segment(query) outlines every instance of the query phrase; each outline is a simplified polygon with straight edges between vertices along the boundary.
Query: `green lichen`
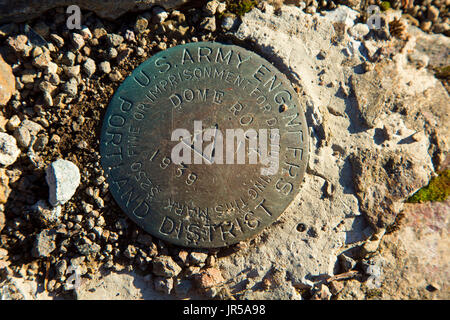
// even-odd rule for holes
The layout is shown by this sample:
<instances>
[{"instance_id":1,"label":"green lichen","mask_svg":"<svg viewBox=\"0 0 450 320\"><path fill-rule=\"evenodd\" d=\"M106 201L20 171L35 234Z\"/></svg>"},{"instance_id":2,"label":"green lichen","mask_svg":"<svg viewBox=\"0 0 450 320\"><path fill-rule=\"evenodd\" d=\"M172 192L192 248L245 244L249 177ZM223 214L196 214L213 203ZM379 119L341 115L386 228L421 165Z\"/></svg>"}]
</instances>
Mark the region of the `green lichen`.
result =
<instances>
[{"instance_id":1,"label":"green lichen","mask_svg":"<svg viewBox=\"0 0 450 320\"><path fill-rule=\"evenodd\" d=\"M441 67L436 70L436 75L438 78L445 79L450 79L450 65L446 65L448 66Z\"/></svg>"},{"instance_id":2,"label":"green lichen","mask_svg":"<svg viewBox=\"0 0 450 320\"><path fill-rule=\"evenodd\" d=\"M230 12L234 13L239 16L243 16L246 13L250 11L258 4L258 0L227 0L227 7Z\"/></svg>"},{"instance_id":3,"label":"green lichen","mask_svg":"<svg viewBox=\"0 0 450 320\"><path fill-rule=\"evenodd\" d=\"M389 1L383 1L380 5L380 7L382 11L386 11L391 8L391 5Z\"/></svg>"},{"instance_id":4,"label":"green lichen","mask_svg":"<svg viewBox=\"0 0 450 320\"><path fill-rule=\"evenodd\" d=\"M383 295L381 290L379 289L367 289L366 294L366 298L368 299L381 298Z\"/></svg>"},{"instance_id":5,"label":"green lichen","mask_svg":"<svg viewBox=\"0 0 450 320\"><path fill-rule=\"evenodd\" d=\"M450 194L450 169L441 172L437 177L432 178L428 186L421 189L408 199L407 202L414 203L430 201L443 201L447 199Z\"/></svg>"}]
</instances>

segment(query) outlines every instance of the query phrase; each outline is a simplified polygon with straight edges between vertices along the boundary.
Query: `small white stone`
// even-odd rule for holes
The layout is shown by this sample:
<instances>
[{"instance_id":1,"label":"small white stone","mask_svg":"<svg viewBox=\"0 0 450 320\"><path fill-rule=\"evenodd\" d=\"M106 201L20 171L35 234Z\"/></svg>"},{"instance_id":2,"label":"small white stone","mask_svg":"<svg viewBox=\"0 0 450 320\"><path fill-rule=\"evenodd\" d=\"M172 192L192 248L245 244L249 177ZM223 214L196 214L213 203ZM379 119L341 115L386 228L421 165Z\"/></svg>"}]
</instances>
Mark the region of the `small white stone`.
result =
<instances>
[{"instance_id":1,"label":"small white stone","mask_svg":"<svg viewBox=\"0 0 450 320\"><path fill-rule=\"evenodd\" d=\"M87 26L83 26L81 30L80 31L80 32L84 39L90 39L92 38L92 34L90 30Z\"/></svg>"},{"instance_id":2,"label":"small white stone","mask_svg":"<svg viewBox=\"0 0 450 320\"><path fill-rule=\"evenodd\" d=\"M355 38L358 39L363 37L368 34L370 30L367 24L359 23L349 29L349 33Z\"/></svg>"},{"instance_id":3,"label":"small white stone","mask_svg":"<svg viewBox=\"0 0 450 320\"><path fill-rule=\"evenodd\" d=\"M90 58L89 57L83 65L83 70L88 77L92 76L95 73L96 69L96 65L94 60Z\"/></svg>"},{"instance_id":4,"label":"small white stone","mask_svg":"<svg viewBox=\"0 0 450 320\"><path fill-rule=\"evenodd\" d=\"M9 134L0 132L0 164L4 166L8 166L14 163L17 159L20 153L20 149L17 147L17 143L15 138Z\"/></svg>"},{"instance_id":5,"label":"small white stone","mask_svg":"<svg viewBox=\"0 0 450 320\"><path fill-rule=\"evenodd\" d=\"M159 7L155 7L152 11L153 15L152 22L155 23L161 23L165 21L168 17L169 15L163 8Z\"/></svg>"},{"instance_id":6,"label":"small white stone","mask_svg":"<svg viewBox=\"0 0 450 320\"><path fill-rule=\"evenodd\" d=\"M60 159L53 162L46 170L46 180L49 187L49 201L52 206L62 205L71 199L80 183L80 173L78 167L70 161Z\"/></svg>"},{"instance_id":7,"label":"small white stone","mask_svg":"<svg viewBox=\"0 0 450 320\"><path fill-rule=\"evenodd\" d=\"M76 50L80 50L85 44L85 43L84 39L82 35L77 33L72 33L70 36L70 38L71 42Z\"/></svg>"},{"instance_id":8,"label":"small white stone","mask_svg":"<svg viewBox=\"0 0 450 320\"><path fill-rule=\"evenodd\" d=\"M109 62L108 61L104 61L100 63L99 66L100 71L106 74L110 73L111 71L111 67Z\"/></svg>"}]
</instances>

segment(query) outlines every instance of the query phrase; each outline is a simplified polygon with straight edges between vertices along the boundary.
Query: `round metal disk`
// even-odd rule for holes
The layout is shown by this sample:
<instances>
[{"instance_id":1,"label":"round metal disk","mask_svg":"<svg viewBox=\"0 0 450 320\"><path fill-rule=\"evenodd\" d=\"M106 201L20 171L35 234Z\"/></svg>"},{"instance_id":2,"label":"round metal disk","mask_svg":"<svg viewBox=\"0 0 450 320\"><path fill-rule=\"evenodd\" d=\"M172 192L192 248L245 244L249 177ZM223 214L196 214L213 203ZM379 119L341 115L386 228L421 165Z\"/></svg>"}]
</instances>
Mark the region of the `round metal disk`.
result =
<instances>
[{"instance_id":1,"label":"round metal disk","mask_svg":"<svg viewBox=\"0 0 450 320\"><path fill-rule=\"evenodd\" d=\"M286 77L270 63L256 54L238 46L207 42L180 45L158 53L135 69L117 90L110 103L104 119L101 138L102 165L106 173L110 191L121 208L131 219L152 235L178 245L201 248L226 246L252 237L276 220L297 194L305 171L308 158L308 131L303 110L296 94ZM227 137L227 129L243 130L245 139ZM231 144L226 145L227 139L234 143L234 151L229 152ZM184 157L182 162L173 157L172 152ZM244 154L244 163L238 163L238 156ZM265 155L269 155L269 162L262 163ZM267 152L260 146L266 141ZM220 149L224 163L220 164ZM221 145L218 135L223 137ZM185 136L177 136L181 131ZM209 131L210 141L206 136Z\"/></svg>"}]
</instances>

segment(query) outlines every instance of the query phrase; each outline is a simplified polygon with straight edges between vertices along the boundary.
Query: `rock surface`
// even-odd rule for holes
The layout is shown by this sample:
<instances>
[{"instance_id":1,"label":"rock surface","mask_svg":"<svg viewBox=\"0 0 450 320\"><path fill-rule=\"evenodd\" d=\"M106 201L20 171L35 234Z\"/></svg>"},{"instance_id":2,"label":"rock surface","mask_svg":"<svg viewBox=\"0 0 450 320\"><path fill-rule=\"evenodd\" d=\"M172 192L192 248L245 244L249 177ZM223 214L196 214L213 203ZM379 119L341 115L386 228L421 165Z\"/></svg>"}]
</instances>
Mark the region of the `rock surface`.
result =
<instances>
[{"instance_id":1,"label":"rock surface","mask_svg":"<svg viewBox=\"0 0 450 320\"><path fill-rule=\"evenodd\" d=\"M22 22L39 16L47 10L58 7L67 7L71 5L77 5L82 9L87 9L95 12L101 17L111 19L115 19L128 11L147 10L155 5L161 5L167 8L174 8L186 2L186 0L148 0L144 1L138 0L108 0L104 1L88 0L49 0L45 1L33 0L21 0L15 1L7 0L0 3L0 23L4 23L13 21L18 22Z\"/></svg>"},{"instance_id":2,"label":"rock surface","mask_svg":"<svg viewBox=\"0 0 450 320\"><path fill-rule=\"evenodd\" d=\"M450 201L439 203L405 204L404 218L400 224L400 229L383 237L378 254L371 260L378 260L378 263L366 265L373 270L369 270L372 274L377 273L377 279L363 283L355 280L347 281L343 289L338 295L338 299L399 299L403 300L410 299L439 299L448 300L450 296L449 284L450 278L448 271L450 267L450 241L449 237L450 219Z\"/></svg>"},{"instance_id":3,"label":"rock surface","mask_svg":"<svg viewBox=\"0 0 450 320\"><path fill-rule=\"evenodd\" d=\"M53 206L62 205L72 198L74 194L80 183L80 173L78 167L70 161L60 159L53 162L46 170L46 180L49 187L49 203Z\"/></svg>"},{"instance_id":4,"label":"rock surface","mask_svg":"<svg viewBox=\"0 0 450 320\"><path fill-rule=\"evenodd\" d=\"M265 12L255 8L242 18L242 24L234 34L238 39L253 43L259 52L289 76L300 87L301 104L305 109L312 139L309 165L300 193L278 221L238 252L217 261L226 279L231 279L232 292L239 293L242 289L238 284L251 276L258 283L273 270L284 270L291 290L312 287L317 281L332 276L339 271L338 253L358 248L373 234L373 228L367 223L365 207L373 201L372 210L381 199L385 203L400 202L426 183L434 170L431 142L428 138L418 142L408 138L418 130L424 130L425 121L414 123L397 110L387 108L371 113L376 120L371 126L365 121L358 97L372 95L373 86L357 86L351 81L364 75L363 63L373 64L362 42L348 35L345 31L353 26L357 13L346 7L341 7L334 12L327 13L324 17L307 15L298 8L283 6L275 16L272 7L266 6ZM396 69L396 83L386 83L391 93L394 85L401 88L399 100L420 95L427 89L432 88L448 98L447 94L440 83L425 70L407 65L406 50L399 50L388 66ZM385 198L375 200L370 193L371 188L390 188L376 179L379 174L389 179L383 183L394 184L395 179L391 176L399 167L389 161L393 154L403 161L410 160L414 167L404 169L407 176L395 187L401 194L384 193ZM386 161L386 167L367 167L354 182L351 160L366 148ZM369 212L382 221L392 222L400 207L393 212ZM395 134L391 141L385 143L382 135L384 125L396 128ZM439 116L431 109L421 110L435 119ZM414 39L406 44L408 50L414 50ZM376 100L367 102L368 109L377 104ZM383 64L375 62L374 69L384 68ZM445 146L437 153L442 154L448 151ZM264 297L274 299L277 295L273 293ZM415 185L407 185L414 180Z\"/></svg>"},{"instance_id":5,"label":"rock surface","mask_svg":"<svg viewBox=\"0 0 450 320\"><path fill-rule=\"evenodd\" d=\"M404 200L423 186L427 184L430 177L431 167L425 166L418 166L417 164L427 163L426 154L402 153L391 151L387 151L382 153L368 149L364 149L356 152L351 155L350 160L352 164L356 192L358 197L361 210L365 213L368 220L374 228L385 228L394 223L397 214L401 211Z\"/></svg>"}]
</instances>

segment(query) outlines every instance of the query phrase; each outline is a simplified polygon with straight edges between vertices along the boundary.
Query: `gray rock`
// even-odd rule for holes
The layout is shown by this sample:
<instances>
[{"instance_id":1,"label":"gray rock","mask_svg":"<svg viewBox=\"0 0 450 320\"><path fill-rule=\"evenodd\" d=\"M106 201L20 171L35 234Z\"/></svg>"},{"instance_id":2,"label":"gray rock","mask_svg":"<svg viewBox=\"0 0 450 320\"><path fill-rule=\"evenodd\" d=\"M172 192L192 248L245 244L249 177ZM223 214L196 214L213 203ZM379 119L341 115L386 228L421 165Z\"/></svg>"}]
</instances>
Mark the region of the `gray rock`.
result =
<instances>
[{"instance_id":1,"label":"gray rock","mask_svg":"<svg viewBox=\"0 0 450 320\"><path fill-rule=\"evenodd\" d=\"M0 261L7 257L8 255L8 251L6 249L0 248Z\"/></svg>"},{"instance_id":2,"label":"gray rock","mask_svg":"<svg viewBox=\"0 0 450 320\"><path fill-rule=\"evenodd\" d=\"M12 136L6 133L0 132L0 164L4 166L8 166L14 163L17 159L20 153L20 149L17 146L16 139Z\"/></svg>"},{"instance_id":3,"label":"gray rock","mask_svg":"<svg viewBox=\"0 0 450 320\"><path fill-rule=\"evenodd\" d=\"M50 34L50 36L51 39L55 44L58 48L62 48L63 47L65 42L63 38L57 34L55 33Z\"/></svg>"},{"instance_id":4,"label":"gray rock","mask_svg":"<svg viewBox=\"0 0 450 320\"><path fill-rule=\"evenodd\" d=\"M325 18L333 23L342 23L348 28L352 27L354 24L354 22L358 15L358 12L346 6L338 6L335 10L329 11L325 11L325 15L324 16Z\"/></svg>"},{"instance_id":5,"label":"gray rock","mask_svg":"<svg viewBox=\"0 0 450 320\"><path fill-rule=\"evenodd\" d=\"M82 35L84 39L91 39L93 36L90 30L87 26L82 26L82 29L79 31L81 35Z\"/></svg>"},{"instance_id":6,"label":"gray rock","mask_svg":"<svg viewBox=\"0 0 450 320\"><path fill-rule=\"evenodd\" d=\"M155 275L168 278L175 277L181 272L181 267L169 256L157 256L153 261L153 272Z\"/></svg>"},{"instance_id":7,"label":"gray rock","mask_svg":"<svg viewBox=\"0 0 450 320\"><path fill-rule=\"evenodd\" d=\"M236 16L232 15L227 15L222 21L221 26L223 29L228 31L233 29L237 27L238 19Z\"/></svg>"},{"instance_id":8,"label":"gray rock","mask_svg":"<svg viewBox=\"0 0 450 320\"><path fill-rule=\"evenodd\" d=\"M96 69L96 64L94 60L90 58L89 57L83 65L83 70L87 77L89 77L93 75L95 73Z\"/></svg>"},{"instance_id":9,"label":"gray rock","mask_svg":"<svg viewBox=\"0 0 450 320\"><path fill-rule=\"evenodd\" d=\"M21 127L23 127L27 129L33 137L34 136L38 134L38 133L44 129L41 125L35 122L28 119L26 119L21 122Z\"/></svg>"},{"instance_id":10,"label":"gray rock","mask_svg":"<svg viewBox=\"0 0 450 320\"><path fill-rule=\"evenodd\" d=\"M339 260L342 270L342 272L347 272L351 270L355 267L356 263L356 261L343 253L344 254L339 255Z\"/></svg>"},{"instance_id":11,"label":"gray rock","mask_svg":"<svg viewBox=\"0 0 450 320\"><path fill-rule=\"evenodd\" d=\"M80 50L85 44L85 42L83 37L81 34L73 32L74 33L70 33L70 40L75 49L76 50Z\"/></svg>"},{"instance_id":12,"label":"gray rock","mask_svg":"<svg viewBox=\"0 0 450 320\"><path fill-rule=\"evenodd\" d=\"M113 59L117 57L118 56L118 52L116 48L111 47L111 48L108 49L106 53L106 57L109 59Z\"/></svg>"},{"instance_id":13,"label":"gray rock","mask_svg":"<svg viewBox=\"0 0 450 320\"><path fill-rule=\"evenodd\" d=\"M124 256L128 258L129 259L133 259L136 255L137 251L136 247L132 245L128 245L125 251L124 252Z\"/></svg>"},{"instance_id":14,"label":"gray rock","mask_svg":"<svg viewBox=\"0 0 450 320\"><path fill-rule=\"evenodd\" d=\"M356 192L359 200L361 210L365 213L368 220L374 228L385 228L394 222L397 215L402 208L404 200L428 183L431 174L421 166L414 162L413 155L405 152L395 151L386 151L380 154L377 150L361 149L350 156L350 160L352 165Z\"/></svg>"},{"instance_id":15,"label":"gray rock","mask_svg":"<svg viewBox=\"0 0 450 320\"><path fill-rule=\"evenodd\" d=\"M357 38L361 38L365 36L369 33L370 30L367 24L363 23L358 23L349 29L350 34L354 37Z\"/></svg>"},{"instance_id":16,"label":"gray rock","mask_svg":"<svg viewBox=\"0 0 450 320\"><path fill-rule=\"evenodd\" d=\"M134 31L138 33L142 33L147 29L148 25L148 21L146 18L139 16L141 17L138 17L135 23L134 27Z\"/></svg>"},{"instance_id":17,"label":"gray rock","mask_svg":"<svg viewBox=\"0 0 450 320\"><path fill-rule=\"evenodd\" d=\"M42 231L36 236L36 238L32 251L32 256L37 258L42 257L48 257L56 248L55 239L56 241L56 234L55 230L51 229L47 229Z\"/></svg>"},{"instance_id":18,"label":"gray rock","mask_svg":"<svg viewBox=\"0 0 450 320\"><path fill-rule=\"evenodd\" d=\"M67 269L67 260L63 259L58 261L55 267L56 271L56 275L59 279L60 278L65 275L65 273Z\"/></svg>"},{"instance_id":19,"label":"gray rock","mask_svg":"<svg viewBox=\"0 0 450 320\"><path fill-rule=\"evenodd\" d=\"M364 260L362 263L362 267L365 273L369 276L369 280L370 286L380 287L383 279L383 270L384 260L381 256L377 255L369 260Z\"/></svg>"},{"instance_id":20,"label":"gray rock","mask_svg":"<svg viewBox=\"0 0 450 320\"><path fill-rule=\"evenodd\" d=\"M212 1L207 2L204 8L203 9L205 13L211 16L215 15L217 9L220 3L216 0L212 0Z\"/></svg>"},{"instance_id":21,"label":"gray rock","mask_svg":"<svg viewBox=\"0 0 450 320\"><path fill-rule=\"evenodd\" d=\"M131 30L126 30L125 35L125 40L128 42L134 42L136 41L136 37L134 32Z\"/></svg>"},{"instance_id":22,"label":"gray rock","mask_svg":"<svg viewBox=\"0 0 450 320\"><path fill-rule=\"evenodd\" d=\"M99 64L99 70L103 73L107 74L111 72L111 67L109 62L108 61L104 61Z\"/></svg>"},{"instance_id":23,"label":"gray rock","mask_svg":"<svg viewBox=\"0 0 450 320\"><path fill-rule=\"evenodd\" d=\"M118 47L124 40L124 39L121 35L115 34L108 34L106 38L108 45L114 47Z\"/></svg>"},{"instance_id":24,"label":"gray rock","mask_svg":"<svg viewBox=\"0 0 450 320\"><path fill-rule=\"evenodd\" d=\"M10 131L14 131L17 127L18 128L21 122L21 121L18 115L13 115L8 121L6 124L6 129Z\"/></svg>"},{"instance_id":25,"label":"gray rock","mask_svg":"<svg viewBox=\"0 0 450 320\"><path fill-rule=\"evenodd\" d=\"M203 21L200 24L200 25L204 30L212 32L216 31L216 22L215 17L205 17Z\"/></svg>"},{"instance_id":26,"label":"gray rock","mask_svg":"<svg viewBox=\"0 0 450 320\"><path fill-rule=\"evenodd\" d=\"M161 23L165 21L168 18L169 14L161 7L154 7L152 11L153 15L152 20L153 23Z\"/></svg>"},{"instance_id":27,"label":"gray rock","mask_svg":"<svg viewBox=\"0 0 450 320\"><path fill-rule=\"evenodd\" d=\"M155 277L154 280L154 284L155 290L164 294L170 294L173 288L173 279L171 278L167 278Z\"/></svg>"},{"instance_id":28,"label":"gray rock","mask_svg":"<svg viewBox=\"0 0 450 320\"><path fill-rule=\"evenodd\" d=\"M68 94L73 97L77 95L78 91L78 83L76 79L75 78L71 78L64 84L63 88L64 92L65 92Z\"/></svg>"},{"instance_id":29,"label":"gray rock","mask_svg":"<svg viewBox=\"0 0 450 320\"><path fill-rule=\"evenodd\" d=\"M30 145L31 140L31 136L29 130L25 127L21 126L14 131L14 136L17 142L21 147L26 148Z\"/></svg>"},{"instance_id":30,"label":"gray rock","mask_svg":"<svg viewBox=\"0 0 450 320\"><path fill-rule=\"evenodd\" d=\"M70 161L60 159L55 161L48 166L46 170L46 180L49 187L49 201L52 206L62 205L71 199L80 183L80 173L78 167Z\"/></svg>"},{"instance_id":31,"label":"gray rock","mask_svg":"<svg viewBox=\"0 0 450 320\"><path fill-rule=\"evenodd\" d=\"M199 252L191 252L191 253L189 257L189 262L195 265L197 265L201 264L205 262L208 256L208 254Z\"/></svg>"},{"instance_id":32,"label":"gray rock","mask_svg":"<svg viewBox=\"0 0 450 320\"><path fill-rule=\"evenodd\" d=\"M49 207L45 200L40 200L32 206L31 209L35 216L45 225L54 224L58 222L61 216L61 212L62 210L61 206L51 207Z\"/></svg>"},{"instance_id":33,"label":"gray rock","mask_svg":"<svg viewBox=\"0 0 450 320\"><path fill-rule=\"evenodd\" d=\"M428 9L428 19L432 21L433 23L437 21L439 16L439 9L434 6L429 6Z\"/></svg>"},{"instance_id":34,"label":"gray rock","mask_svg":"<svg viewBox=\"0 0 450 320\"><path fill-rule=\"evenodd\" d=\"M80 73L80 65L73 65L75 66L71 66L64 68L65 73L68 78L78 77L78 76Z\"/></svg>"},{"instance_id":35,"label":"gray rock","mask_svg":"<svg viewBox=\"0 0 450 320\"><path fill-rule=\"evenodd\" d=\"M44 149L47 145L49 140L47 135L45 134L42 134L38 135L32 147L34 151L39 151L37 152L44 150Z\"/></svg>"},{"instance_id":36,"label":"gray rock","mask_svg":"<svg viewBox=\"0 0 450 320\"><path fill-rule=\"evenodd\" d=\"M63 63L68 66L73 66L75 63L76 56L73 52L69 51L68 51L63 55L62 59L62 63Z\"/></svg>"}]
</instances>

